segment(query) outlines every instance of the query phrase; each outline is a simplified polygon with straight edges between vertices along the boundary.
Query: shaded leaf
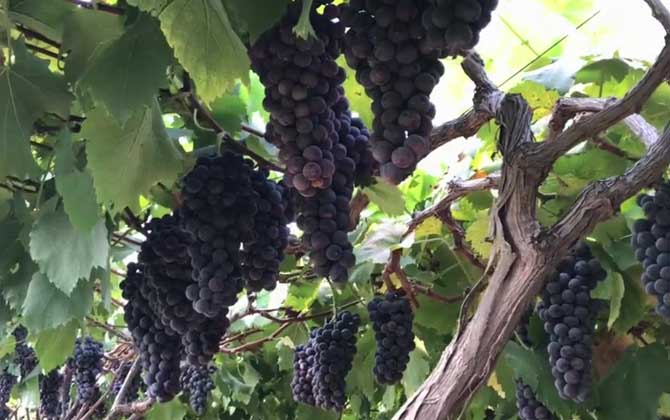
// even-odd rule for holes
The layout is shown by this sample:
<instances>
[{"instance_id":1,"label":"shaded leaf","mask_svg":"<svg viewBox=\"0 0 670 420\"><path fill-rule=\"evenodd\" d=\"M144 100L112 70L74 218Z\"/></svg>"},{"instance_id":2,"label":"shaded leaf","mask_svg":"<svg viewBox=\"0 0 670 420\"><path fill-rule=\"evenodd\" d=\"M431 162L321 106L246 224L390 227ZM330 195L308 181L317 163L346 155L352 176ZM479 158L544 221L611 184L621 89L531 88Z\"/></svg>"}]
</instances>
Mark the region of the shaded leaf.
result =
<instances>
[{"instance_id":1,"label":"shaded leaf","mask_svg":"<svg viewBox=\"0 0 670 420\"><path fill-rule=\"evenodd\" d=\"M252 43L263 33L269 29L280 20L284 13L289 2L286 0L257 0L253 1L243 0L229 0L224 3L227 8L231 8L235 16L241 20L246 28Z\"/></svg>"},{"instance_id":2,"label":"shaded leaf","mask_svg":"<svg viewBox=\"0 0 670 420\"><path fill-rule=\"evenodd\" d=\"M93 268L106 266L109 252L109 243L107 239L107 229L103 220L99 221L90 232L81 232L72 225L60 206L55 212L43 212L35 224L30 234L30 253L34 260L39 264L40 270L59 290L68 295L72 292L80 279L88 278ZM55 237L58 241L58 246L54 246Z\"/></svg>"},{"instance_id":3,"label":"shaded leaf","mask_svg":"<svg viewBox=\"0 0 670 420\"><path fill-rule=\"evenodd\" d=\"M35 343L34 348L39 360L41 368L47 372L64 364L67 358L70 357L73 351L78 329L78 321L72 321L67 324L57 328L45 330L38 334Z\"/></svg>"},{"instance_id":4,"label":"shaded leaf","mask_svg":"<svg viewBox=\"0 0 670 420\"><path fill-rule=\"evenodd\" d=\"M65 324L74 319L80 319L87 315L91 309L93 297L93 284L81 280L69 297L60 291L41 273L35 273L30 283L23 307L23 324L32 332L36 332L57 327Z\"/></svg>"},{"instance_id":5,"label":"shaded leaf","mask_svg":"<svg viewBox=\"0 0 670 420\"><path fill-rule=\"evenodd\" d=\"M219 0L175 0L165 8L159 16L163 32L175 55L196 83L200 97L206 102L210 102L230 90L235 84L236 79L248 80L249 60L244 45L232 28L226 11Z\"/></svg>"},{"instance_id":6,"label":"shaded leaf","mask_svg":"<svg viewBox=\"0 0 670 420\"><path fill-rule=\"evenodd\" d=\"M402 379L401 382L405 390L405 395L412 395L423 383L430 372L430 367L428 361L428 356L422 342L418 338L415 339L416 347L410 354L410 359Z\"/></svg>"},{"instance_id":7,"label":"shaded leaf","mask_svg":"<svg viewBox=\"0 0 670 420\"><path fill-rule=\"evenodd\" d=\"M127 206L136 211L139 210L139 195L148 193L153 184L160 182L166 185L171 185L182 170L181 154L167 136L158 105L154 102L152 107L141 110L133 115L124 127L120 127L101 110L97 109L89 114L80 134L88 140L86 147L88 159L99 201L105 205L112 205L114 212L120 212Z\"/></svg>"},{"instance_id":8,"label":"shaded leaf","mask_svg":"<svg viewBox=\"0 0 670 420\"><path fill-rule=\"evenodd\" d=\"M400 191L397 186L391 184L386 181L376 177L376 181L374 184L364 188L363 191L369 198L371 202L375 203L383 212L390 216L398 216L404 214L405 210L405 204L403 195Z\"/></svg>"},{"instance_id":9,"label":"shaded leaf","mask_svg":"<svg viewBox=\"0 0 670 420\"><path fill-rule=\"evenodd\" d=\"M53 73L49 70L47 62L38 59L27 51L24 41L20 39L13 42L14 63L10 66L0 67L0 151L0 180L9 174L24 179L36 174L38 169L33 159L29 142L33 129L33 123L46 112L54 113L63 118L68 118L72 97L62 76Z\"/></svg>"},{"instance_id":10,"label":"shaded leaf","mask_svg":"<svg viewBox=\"0 0 670 420\"><path fill-rule=\"evenodd\" d=\"M358 337L357 348L356 354L353 361L352 369L348 377L347 383L351 388L353 392L360 392L370 401L374 401L374 393L375 387L373 369L375 362L375 352L376 346L374 334L372 329L368 328L363 334Z\"/></svg>"},{"instance_id":11,"label":"shaded leaf","mask_svg":"<svg viewBox=\"0 0 670 420\"><path fill-rule=\"evenodd\" d=\"M136 111L152 105L153 98L157 95L158 89L166 83L166 68L172 60L172 52L161 32L157 21L147 15L141 15L139 19L125 32L119 37L100 45L96 52L91 58L90 63L80 82L80 86L90 92L93 99L100 103L123 126Z\"/></svg>"},{"instance_id":12,"label":"shaded leaf","mask_svg":"<svg viewBox=\"0 0 670 420\"><path fill-rule=\"evenodd\" d=\"M147 420L181 420L185 417L188 410L186 406L177 399L174 399L165 403L156 403L146 415Z\"/></svg>"}]
</instances>

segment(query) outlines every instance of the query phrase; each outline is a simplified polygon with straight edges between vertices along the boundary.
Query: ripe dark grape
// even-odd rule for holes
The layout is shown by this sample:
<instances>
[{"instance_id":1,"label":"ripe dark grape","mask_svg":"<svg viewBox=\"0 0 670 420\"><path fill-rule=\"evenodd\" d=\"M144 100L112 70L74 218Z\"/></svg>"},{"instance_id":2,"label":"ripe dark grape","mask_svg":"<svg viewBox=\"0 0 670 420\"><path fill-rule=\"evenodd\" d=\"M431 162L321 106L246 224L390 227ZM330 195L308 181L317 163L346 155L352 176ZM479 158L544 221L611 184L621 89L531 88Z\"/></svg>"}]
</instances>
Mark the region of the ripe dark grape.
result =
<instances>
[{"instance_id":1,"label":"ripe dark grape","mask_svg":"<svg viewBox=\"0 0 670 420\"><path fill-rule=\"evenodd\" d=\"M116 372L114 380L111 385L111 395L115 398L121 390L126 379L132 367L132 362L122 362ZM139 396L139 392L143 387L144 383L143 383L141 375L135 373L120 403L124 404L134 402Z\"/></svg>"},{"instance_id":2,"label":"ripe dark grape","mask_svg":"<svg viewBox=\"0 0 670 420\"><path fill-rule=\"evenodd\" d=\"M405 296L395 292L389 292L383 298L379 297L374 298L368 305L368 309L375 333L377 348L375 359L374 374L377 381L382 384L392 384L397 382L401 379L409 361L409 354L415 348L414 335L412 330L413 314L409 301Z\"/></svg>"},{"instance_id":3,"label":"ripe dark grape","mask_svg":"<svg viewBox=\"0 0 670 420\"><path fill-rule=\"evenodd\" d=\"M639 261L643 263L644 272L641 277L646 293L655 297L657 301L656 312L665 319L670 319L670 238L670 184L662 183L657 188L653 196L644 194L639 195L637 201L644 211L646 218L637 220L634 224L631 244Z\"/></svg>"},{"instance_id":4,"label":"ripe dark grape","mask_svg":"<svg viewBox=\"0 0 670 420\"><path fill-rule=\"evenodd\" d=\"M545 331L550 335L550 342L548 346L549 359L559 396L564 399L571 399L577 402L584 402L588 397L592 380L591 368L592 358L592 344L596 317L601 302L591 299L590 293L596 286L598 282L605 279L606 273L597 260L593 257L587 244L579 244L561 261L556 272L549 278L542 296L542 300L538 306L538 313L544 324Z\"/></svg>"},{"instance_id":5,"label":"ripe dark grape","mask_svg":"<svg viewBox=\"0 0 670 420\"><path fill-rule=\"evenodd\" d=\"M33 349L26 342L28 332L26 328L22 326L17 326L13 332L15 339L15 350L14 363L18 365L20 370L21 378L24 379L34 370L38 363L37 355Z\"/></svg>"},{"instance_id":6,"label":"ripe dark grape","mask_svg":"<svg viewBox=\"0 0 670 420\"><path fill-rule=\"evenodd\" d=\"M156 314L152 311L149 303L140 291L145 285L147 280L140 264L130 263L127 268L127 277L121 284L123 296L128 302L124 308L124 318L132 334L133 340L138 348L144 374L144 381L148 387L147 391L149 396L163 402L171 400L179 391L179 372L181 347L179 338L173 330L165 327Z\"/></svg>"},{"instance_id":7,"label":"ripe dark grape","mask_svg":"<svg viewBox=\"0 0 670 420\"><path fill-rule=\"evenodd\" d=\"M339 55L341 39L344 35L344 27L334 20L338 15L331 6L328 13L318 13L317 9L323 2L315 2L310 14L311 23L317 36L302 40L294 34L293 28L300 17L302 2L294 2L289 5L285 16L277 25L264 33L249 50L253 69L259 76L265 88L264 108L270 113L274 141L280 150L279 157L287 165L286 183L307 197L313 196L316 191L329 188L333 181L335 161L332 151L333 146L339 142L334 123L336 116L331 108L342 95L338 88L347 76L335 61Z\"/></svg>"},{"instance_id":8,"label":"ripe dark grape","mask_svg":"<svg viewBox=\"0 0 670 420\"><path fill-rule=\"evenodd\" d=\"M41 375L39 384L40 394L40 414L42 418L49 420L54 420L59 419L62 412L61 396L60 392L63 381L63 376L57 368L45 375Z\"/></svg>"},{"instance_id":9,"label":"ripe dark grape","mask_svg":"<svg viewBox=\"0 0 670 420\"><path fill-rule=\"evenodd\" d=\"M182 388L188 393L190 407L199 415L203 415L207 407L207 401L209 394L215 387L210 375L216 370L207 366L192 366L188 365L183 371L180 380L182 384Z\"/></svg>"},{"instance_id":10,"label":"ripe dark grape","mask_svg":"<svg viewBox=\"0 0 670 420\"><path fill-rule=\"evenodd\" d=\"M291 384L293 399L297 402L313 406L317 403L314 398L313 387L312 383L314 370L315 358L315 342L310 339L307 343L297 346L295 350L293 367L295 367Z\"/></svg>"},{"instance_id":11,"label":"ripe dark grape","mask_svg":"<svg viewBox=\"0 0 670 420\"><path fill-rule=\"evenodd\" d=\"M10 399L11 392L17 381L17 377L9 372L9 368L5 368L0 376L0 420L4 420L9 418L11 411L7 406Z\"/></svg>"},{"instance_id":12,"label":"ripe dark grape","mask_svg":"<svg viewBox=\"0 0 670 420\"><path fill-rule=\"evenodd\" d=\"M97 377L102 371L103 345L90 337L85 337L76 339L73 359L74 358L75 371L74 375L77 386L78 398L83 404L93 404L96 400L96 395L99 390L97 384Z\"/></svg>"},{"instance_id":13,"label":"ripe dark grape","mask_svg":"<svg viewBox=\"0 0 670 420\"><path fill-rule=\"evenodd\" d=\"M492 13L497 6L499 0L457 0L451 1L429 0L431 6L423 12L421 20L424 28L427 32L427 43L429 47L439 52L442 57L460 54L475 47L479 40L481 30L485 28L490 22Z\"/></svg>"},{"instance_id":14,"label":"ripe dark grape","mask_svg":"<svg viewBox=\"0 0 670 420\"><path fill-rule=\"evenodd\" d=\"M408 1L374 1L354 0L342 6L342 21L349 29L344 40L344 52L347 62L356 72L357 81L362 85L371 99L374 118L371 140L372 154L379 163L381 176L394 183L400 182L414 170L418 161L427 155L430 150L428 137L432 129L432 120L435 114L435 107L430 103L429 96L444 70L438 59L438 52L428 47L426 31L421 24L421 16L429 7L428 0Z\"/></svg>"},{"instance_id":15,"label":"ripe dark grape","mask_svg":"<svg viewBox=\"0 0 670 420\"><path fill-rule=\"evenodd\" d=\"M253 240L254 218L258 211L258 194L253 189L252 180L253 170L250 163L234 153L226 152L219 157L200 158L193 169L184 177L182 186L183 204L181 212L181 227L190 235L191 239L188 249L192 264L194 284L190 285L186 294L197 312L213 319L225 319L228 308L236 302L238 293L243 289L240 262L240 247L243 242Z\"/></svg>"},{"instance_id":16,"label":"ripe dark grape","mask_svg":"<svg viewBox=\"0 0 670 420\"><path fill-rule=\"evenodd\" d=\"M324 409L342 411L346 401L345 389L346 385L346 377L352 366L352 362L356 351L356 336L360 323L360 319L358 315L345 311L338 314L336 318L330 321L321 328L312 331L310 338L314 346L314 359L312 383L312 387L315 405Z\"/></svg>"},{"instance_id":17,"label":"ripe dark grape","mask_svg":"<svg viewBox=\"0 0 670 420\"><path fill-rule=\"evenodd\" d=\"M252 174L252 182L253 188L259 196L256 204L258 210L254 219L253 239L244 242L241 255L242 273L247 289L253 291L272 290L276 287L279 271L279 267L284 257L284 251L288 243L289 230L287 226L288 222L284 197L285 191L282 185L267 179L267 173L258 171ZM312 153L320 153L320 149L316 148Z\"/></svg>"},{"instance_id":18,"label":"ripe dark grape","mask_svg":"<svg viewBox=\"0 0 670 420\"><path fill-rule=\"evenodd\" d=\"M522 420L555 420L557 419L536 397L530 386L524 384L522 380L517 379L516 384L516 401L519 417Z\"/></svg>"}]
</instances>

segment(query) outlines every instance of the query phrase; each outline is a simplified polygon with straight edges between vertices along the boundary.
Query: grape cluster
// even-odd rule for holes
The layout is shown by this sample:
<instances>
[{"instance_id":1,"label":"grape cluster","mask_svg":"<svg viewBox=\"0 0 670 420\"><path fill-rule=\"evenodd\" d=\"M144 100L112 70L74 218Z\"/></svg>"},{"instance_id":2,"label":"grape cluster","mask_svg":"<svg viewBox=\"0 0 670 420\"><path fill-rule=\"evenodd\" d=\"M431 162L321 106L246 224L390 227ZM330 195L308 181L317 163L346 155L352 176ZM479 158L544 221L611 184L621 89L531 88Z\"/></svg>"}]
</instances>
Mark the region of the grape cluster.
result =
<instances>
[{"instance_id":1,"label":"grape cluster","mask_svg":"<svg viewBox=\"0 0 670 420\"><path fill-rule=\"evenodd\" d=\"M634 222L631 243L635 251L636 258L643 264L644 272L641 279L647 293L657 298L656 312L666 319L670 319L670 184L662 183L657 188L653 196L643 194L638 197L638 204L644 209L645 217Z\"/></svg>"},{"instance_id":2,"label":"grape cluster","mask_svg":"<svg viewBox=\"0 0 670 420\"><path fill-rule=\"evenodd\" d=\"M182 190L183 200L181 219L182 228L192 237L187 250L191 258L193 283L186 290L186 295L192 301L194 310L206 317L223 321L230 306L236 302L238 294L243 288L240 266L240 247L242 242L254 240L253 231L254 219L258 211L257 203L258 195L253 189L252 180L253 168L242 157L230 152L226 152L218 157L204 157L198 159L194 168L184 177Z\"/></svg>"},{"instance_id":3,"label":"grape cluster","mask_svg":"<svg viewBox=\"0 0 670 420\"><path fill-rule=\"evenodd\" d=\"M293 28L300 17L302 2L290 3L283 19L274 27L264 33L252 46L249 52L253 69L258 75L265 88L264 108L270 113L273 136L280 150L279 157L287 166L285 180L289 186L295 188L304 196L314 196L318 190L328 188L332 183L336 166L333 148L338 142L338 136L334 124L336 118L331 107L339 100L341 92L338 88L346 78L345 71L336 64L340 49L340 42L344 35L344 26L334 20L337 16L338 9L330 4L326 6L323 14L317 13L317 7L326 2L315 1L310 14L311 23L317 36L304 39L294 34Z\"/></svg>"},{"instance_id":4,"label":"grape cluster","mask_svg":"<svg viewBox=\"0 0 670 420\"><path fill-rule=\"evenodd\" d=\"M293 362L294 371L291 386L293 398L296 402L314 406L316 403L312 389L313 371L315 353L315 344L311 339L307 343L297 346L294 353L294 364Z\"/></svg>"},{"instance_id":5,"label":"grape cluster","mask_svg":"<svg viewBox=\"0 0 670 420\"><path fill-rule=\"evenodd\" d=\"M92 404L96 399L96 395L99 391L97 384L97 377L102 371L103 345L90 337L85 337L76 339L74 352L75 376L79 400L86 404Z\"/></svg>"},{"instance_id":6,"label":"grape cluster","mask_svg":"<svg viewBox=\"0 0 670 420\"><path fill-rule=\"evenodd\" d=\"M547 349L556 387L561 398L584 402L588 397L591 383L592 343L596 316L602 302L591 299L590 293L600 281L606 277L606 273L598 261L594 259L588 246L582 243L576 246L560 263L556 272L549 278L542 295L542 300L538 306L538 313L544 324L545 331L550 334L550 342Z\"/></svg>"},{"instance_id":7,"label":"grape cluster","mask_svg":"<svg viewBox=\"0 0 670 420\"><path fill-rule=\"evenodd\" d=\"M413 315L409 300L403 295L396 292L389 292L383 297L375 297L368 305L368 309L375 333L377 348L375 359L374 374L377 381L381 384L392 384L397 382L401 379L409 361L409 354L415 347L413 330L412 332Z\"/></svg>"},{"instance_id":8,"label":"grape cluster","mask_svg":"<svg viewBox=\"0 0 670 420\"><path fill-rule=\"evenodd\" d=\"M147 281L143 269L140 264L130 263L127 268L127 277L121 282L122 296L128 301L124 308L124 318L138 348L144 373L144 381L148 387L149 396L163 402L171 400L179 391L180 340L173 330L165 327L161 321L152 310L149 303L140 291Z\"/></svg>"},{"instance_id":9,"label":"grape cluster","mask_svg":"<svg viewBox=\"0 0 670 420\"><path fill-rule=\"evenodd\" d=\"M244 242L241 257L242 275L246 282L247 289L252 291L273 290L276 286L280 265L284 256L284 251L288 243L288 237L289 233L286 206L284 199L284 187L280 184L267 179L268 173L264 171L257 171L252 174L252 180L253 190L260 196L256 202L257 210L254 220L253 239Z\"/></svg>"},{"instance_id":10,"label":"grape cluster","mask_svg":"<svg viewBox=\"0 0 670 420\"><path fill-rule=\"evenodd\" d=\"M345 379L352 366L353 359L356 352L356 336L360 323L360 317L356 314L345 311L340 313L332 320L322 327L313 331L310 338L314 346L314 361L312 377L312 389L315 405L324 409L333 409L340 412L344 407L346 399L345 392Z\"/></svg>"},{"instance_id":11,"label":"grape cluster","mask_svg":"<svg viewBox=\"0 0 670 420\"><path fill-rule=\"evenodd\" d=\"M356 79L365 88L367 95L371 98L374 117L371 143L373 156L380 164L380 175L397 184L413 171L418 161L430 152L429 136L436 110L430 99L430 94L445 71L436 53L429 48L426 41L426 32L421 23L421 16L429 6L427 0L353 0L344 6L341 15L343 23L350 28L346 35L344 52L347 62L356 72Z\"/></svg>"},{"instance_id":12,"label":"grape cluster","mask_svg":"<svg viewBox=\"0 0 670 420\"><path fill-rule=\"evenodd\" d=\"M540 401L539 402L530 386L526 385L519 379L516 380L516 395L518 412L520 420L555 420L556 418Z\"/></svg>"},{"instance_id":13,"label":"grape cluster","mask_svg":"<svg viewBox=\"0 0 670 420\"><path fill-rule=\"evenodd\" d=\"M132 367L132 362L122 362L116 371L115 377L111 385L111 395L116 396L120 392L127 377ZM121 402L123 404L135 401L139 396L139 392L143 385L141 375L137 374L132 378Z\"/></svg>"},{"instance_id":14,"label":"grape cluster","mask_svg":"<svg viewBox=\"0 0 670 420\"><path fill-rule=\"evenodd\" d=\"M515 333L517 337L525 346L530 347L532 344L529 334L529 327L530 319L532 315L533 311L532 306L524 313L515 330Z\"/></svg>"},{"instance_id":15,"label":"grape cluster","mask_svg":"<svg viewBox=\"0 0 670 420\"><path fill-rule=\"evenodd\" d=\"M191 243L190 236L180 229L179 213L152 220L146 225L147 239L142 245L138 260L143 264L146 280L140 290L153 312L157 315L168 332L172 330L180 337L186 356L191 363L208 363L218 350L218 342L228 326L227 318L211 319L196 311L187 296L189 286L195 285L191 276L192 272L191 261L187 250Z\"/></svg>"},{"instance_id":16,"label":"grape cluster","mask_svg":"<svg viewBox=\"0 0 670 420\"><path fill-rule=\"evenodd\" d=\"M430 6L423 12L422 23L427 32L427 40L430 48L439 51L441 56L456 55L475 47L479 40L481 30L491 22L492 13L497 6L499 0L430 0Z\"/></svg>"},{"instance_id":17,"label":"grape cluster","mask_svg":"<svg viewBox=\"0 0 670 420\"><path fill-rule=\"evenodd\" d=\"M28 332L26 328L22 326L19 326L14 329L13 334L15 341L15 350L14 363L18 365L20 370L21 378L24 379L33 371L38 364L38 359L34 350L26 342Z\"/></svg>"},{"instance_id":18,"label":"grape cluster","mask_svg":"<svg viewBox=\"0 0 670 420\"><path fill-rule=\"evenodd\" d=\"M183 370L180 378L181 386L188 394L190 407L194 410L196 414L201 415L205 412L209 393L215 388L214 384L210 376L215 370L213 367L203 366L193 366L189 365Z\"/></svg>"},{"instance_id":19,"label":"grape cluster","mask_svg":"<svg viewBox=\"0 0 670 420\"><path fill-rule=\"evenodd\" d=\"M9 418L11 410L6 406L10 399L11 392L13 388L17 381L17 377L11 373L10 373L8 368L5 368L0 376L0 420L5 420Z\"/></svg>"},{"instance_id":20,"label":"grape cluster","mask_svg":"<svg viewBox=\"0 0 670 420\"><path fill-rule=\"evenodd\" d=\"M48 420L54 420L59 419L62 412L62 408L60 391L63 381L63 376L58 369L54 369L45 375L41 376L39 385L40 395L40 408L39 408L41 417Z\"/></svg>"},{"instance_id":21,"label":"grape cluster","mask_svg":"<svg viewBox=\"0 0 670 420\"><path fill-rule=\"evenodd\" d=\"M336 126L338 130L338 136L340 144L346 148L346 156L353 162L355 167L354 177L354 184L358 186L366 186L371 184L374 171L375 171L375 162L371 151L369 142L370 134L367 128L361 119L352 117L349 107L349 102L344 94L344 90L341 90L342 95L339 101L334 105L333 109L337 118ZM336 167L339 169L345 169L350 162L342 162L336 161Z\"/></svg>"}]
</instances>

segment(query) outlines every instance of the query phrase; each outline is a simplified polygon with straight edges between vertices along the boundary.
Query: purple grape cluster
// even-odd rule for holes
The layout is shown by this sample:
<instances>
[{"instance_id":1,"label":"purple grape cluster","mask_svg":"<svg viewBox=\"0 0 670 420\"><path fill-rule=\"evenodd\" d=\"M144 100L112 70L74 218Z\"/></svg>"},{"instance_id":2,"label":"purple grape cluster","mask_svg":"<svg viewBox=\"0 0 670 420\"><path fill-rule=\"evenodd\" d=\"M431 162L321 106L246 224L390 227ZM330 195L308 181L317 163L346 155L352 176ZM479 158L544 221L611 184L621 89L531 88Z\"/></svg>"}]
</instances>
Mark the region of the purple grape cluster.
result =
<instances>
[{"instance_id":1,"label":"purple grape cluster","mask_svg":"<svg viewBox=\"0 0 670 420\"><path fill-rule=\"evenodd\" d=\"M74 362L75 370L74 374L77 387L78 398L83 404L88 405L92 404L96 401L99 390L97 383L97 377L102 371L103 345L92 338L87 336L76 340L73 358Z\"/></svg>"},{"instance_id":2,"label":"purple grape cluster","mask_svg":"<svg viewBox=\"0 0 670 420\"><path fill-rule=\"evenodd\" d=\"M645 217L634 222L631 241L636 257L643 264L644 272L641 278L647 294L655 297L657 302L656 312L665 319L670 319L670 183L661 183L657 187L653 195L642 194L637 198L638 204L644 209Z\"/></svg>"},{"instance_id":3,"label":"purple grape cluster","mask_svg":"<svg viewBox=\"0 0 670 420\"><path fill-rule=\"evenodd\" d=\"M300 402L313 405L328 410L342 411L346 401L345 389L346 385L346 376L351 369L354 356L356 352L356 334L360 325L360 317L347 311L343 311L320 328L315 329L311 332L309 341L305 345L297 347L294 362L295 369L292 384L293 399Z\"/></svg>"},{"instance_id":4,"label":"purple grape cluster","mask_svg":"<svg viewBox=\"0 0 670 420\"><path fill-rule=\"evenodd\" d=\"M547 348L556 387L561 398L582 402L588 398L592 381L592 347L596 316L602 302L592 299L590 292L606 277L606 272L594 257L586 244L580 243L560 263L556 272L549 278L542 295L542 300L538 306L538 313L544 324L544 329L550 336L550 342Z\"/></svg>"},{"instance_id":5,"label":"purple grape cluster","mask_svg":"<svg viewBox=\"0 0 670 420\"><path fill-rule=\"evenodd\" d=\"M413 329L413 313L408 299L402 294L395 292L389 292L383 297L375 297L368 305L368 310L375 334L377 346L375 358L374 374L377 381L381 384L392 384L400 381L409 361L409 354L415 347Z\"/></svg>"},{"instance_id":6,"label":"purple grape cluster","mask_svg":"<svg viewBox=\"0 0 670 420\"><path fill-rule=\"evenodd\" d=\"M522 420L556 420L557 418L536 398L535 394L530 386L524 384L522 380L517 379L516 384L516 403L518 410L519 418Z\"/></svg>"},{"instance_id":7,"label":"purple grape cluster","mask_svg":"<svg viewBox=\"0 0 670 420\"><path fill-rule=\"evenodd\" d=\"M210 375L215 372L215 368L201 365L195 366L188 365L182 372L180 379L182 389L188 393L190 407L194 410L196 414L201 415L206 411L208 398L209 394L215 387Z\"/></svg>"},{"instance_id":8,"label":"purple grape cluster","mask_svg":"<svg viewBox=\"0 0 670 420\"><path fill-rule=\"evenodd\" d=\"M427 39L429 47L440 52L441 57L457 55L475 47L479 41L480 33L491 21L492 14L498 4L498 0L430 0L430 6L423 12L422 23L427 32Z\"/></svg>"},{"instance_id":9,"label":"purple grape cluster","mask_svg":"<svg viewBox=\"0 0 670 420\"><path fill-rule=\"evenodd\" d=\"M143 295L141 291L147 280L141 264L130 263L127 268L127 275L120 285L127 303L124 308L124 318L133 338L134 342L138 348L144 374L144 381L148 388L147 392L149 396L163 402L171 400L179 391L179 380L180 358L181 349L179 336L171 328L166 328L159 318L151 309L151 305Z\"/></svg>"},{"instance_id":10,"label":"purple grape cluster","mask_svg":"<svg viewBox=\"0 0 670 420\"><path fill-rule=\"evenodd\" d=\"M39 383L40 399L40 406L39 410L41 418L48 420L56 420L60 418L63 408L61 401L61 387L63 383L63 376L59 371L59 369L54 369L45 375L41 375Z\"/></svg>"},{"instance_id":11,"label":"purple grape cluster","mask_svg":"<svg viewBox=\"0 0 670 420\"><path fill-rule=\"evenodd\" d=\"M343 6L341 15L343 22L349 29L346 35L344 52L347 62L356 72L356 78L371 99L374 117L371 143L373 156L379 163L381 176L394 183L400 182L414 170L418 161L430 152L429 136L436 110L430 99L430 94L445 71L438 58L438 53L427 46L426 32L421 23L421 15L429 8L428 0L352 0Z\"/></svg>"}]
</instances>

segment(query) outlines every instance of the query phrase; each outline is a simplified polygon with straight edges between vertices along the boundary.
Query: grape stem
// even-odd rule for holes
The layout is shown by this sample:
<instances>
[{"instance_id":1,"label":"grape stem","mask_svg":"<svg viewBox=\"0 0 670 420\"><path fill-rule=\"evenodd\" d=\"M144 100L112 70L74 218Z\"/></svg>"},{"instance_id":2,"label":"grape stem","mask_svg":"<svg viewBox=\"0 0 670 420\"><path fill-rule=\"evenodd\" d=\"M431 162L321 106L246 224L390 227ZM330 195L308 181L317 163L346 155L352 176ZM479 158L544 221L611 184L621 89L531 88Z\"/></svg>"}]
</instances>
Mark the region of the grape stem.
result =
<instances>
[{"instance_id":1,"label":"grape stem","mask_svg":"<svg viewBox=\"0 0 670 420\"><path fill-rule=\"evenodd\" d=\"M332 303L332 316L334 319L337 315L337 306L336 289L332 281L327 277L326 276L326 281L327 281L331 290L332 298L331 305Z\"/></svg>"}]
</instances>

